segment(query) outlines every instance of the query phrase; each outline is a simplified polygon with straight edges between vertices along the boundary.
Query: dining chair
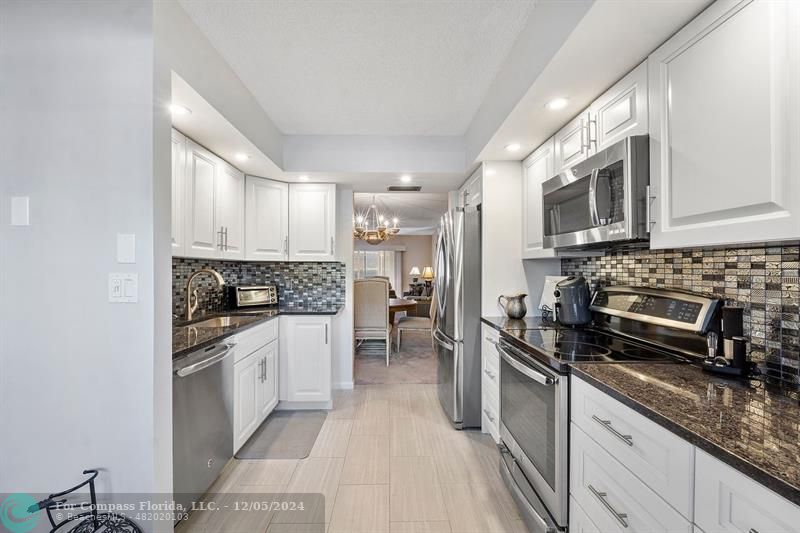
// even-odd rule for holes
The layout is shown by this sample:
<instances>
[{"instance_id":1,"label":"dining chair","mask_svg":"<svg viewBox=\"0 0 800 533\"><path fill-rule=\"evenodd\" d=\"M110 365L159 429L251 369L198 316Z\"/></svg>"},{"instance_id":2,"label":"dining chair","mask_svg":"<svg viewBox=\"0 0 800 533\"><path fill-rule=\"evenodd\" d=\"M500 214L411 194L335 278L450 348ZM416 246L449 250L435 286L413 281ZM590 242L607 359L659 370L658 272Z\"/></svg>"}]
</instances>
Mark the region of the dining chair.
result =
<instances>
[{"instance_id":1,"label":"dining chair","mask_svg":"<svg viewBox=\"0 0 800 533\"><path fill-rule=\"evenodd\" d=\"M381 278L354 280L354 337L355 341L383 339L386 344L386 364L388 367L391 349L391 332L392 326L389 322L389 281Z\"/></svg>"},{"instance_id":2,"label":"dining chair","mask_svg":"<svg viewBox=\"0 0 800 533\"><path fill-rule=\"evenodd\" d=\"M395 327L397 331L397 336L396 343L398 352L400 351L401 343L401 336L403 331L432 331L433 323L435 317L436 307L436 298L434 293L431 298L429 313L429 317L419 317L415 316L409 317L402 317L397 320Z\"/></svg>"}]
</instances>

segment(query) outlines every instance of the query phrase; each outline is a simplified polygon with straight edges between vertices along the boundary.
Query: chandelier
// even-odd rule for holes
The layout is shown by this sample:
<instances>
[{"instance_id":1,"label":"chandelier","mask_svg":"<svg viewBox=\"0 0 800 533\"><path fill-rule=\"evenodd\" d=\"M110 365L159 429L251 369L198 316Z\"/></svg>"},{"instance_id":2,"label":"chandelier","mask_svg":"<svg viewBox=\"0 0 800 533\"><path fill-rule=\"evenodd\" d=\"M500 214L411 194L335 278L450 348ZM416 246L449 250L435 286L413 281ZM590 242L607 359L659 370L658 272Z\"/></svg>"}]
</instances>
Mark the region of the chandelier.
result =
<instances>
[{"instance_id":1,"label":"chandelier","mask_svg":"<svg viewBox=\"0 0 800 533\"><path fill-rule=\"evenodd\" d=\"M401 229L397 228L398 220L396 217L392 219L393 226L388 227L389 220L384 216L379 213L373 195L373 200L367 211L354 217L353 234L355 238L362 240L370 244L375 245L390 239L399 233Z\"/></svg>"}]
</instances>

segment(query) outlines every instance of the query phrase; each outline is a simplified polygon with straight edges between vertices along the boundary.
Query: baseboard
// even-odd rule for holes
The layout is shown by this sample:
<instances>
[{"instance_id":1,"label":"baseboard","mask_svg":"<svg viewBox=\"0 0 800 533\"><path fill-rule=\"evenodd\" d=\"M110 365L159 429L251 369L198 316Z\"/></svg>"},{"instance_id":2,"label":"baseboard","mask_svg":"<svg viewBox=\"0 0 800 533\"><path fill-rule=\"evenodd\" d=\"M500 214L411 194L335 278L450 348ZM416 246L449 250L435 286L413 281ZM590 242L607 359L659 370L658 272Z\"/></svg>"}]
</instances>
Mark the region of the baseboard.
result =
<instances>
[{"instance_id":1,"label":"baseboard","mask_svg":"<svg viewBox=\"0 0 800 533\"><path fill-rule=\"evenodd\" d=\"M333 389L340 390L350 390L354 389L354 382L352 381L347 381L343 382L333 383Z\"/></svg>"},{"instance_id":2,"label":"baseboard","mask_svg":"<svg viewBox=\"0 0 800 533\"><path fill-rule=\"evenodd\" d=\"M312 402L280 401L275 410L331 410L333 407L332 399L331 401Z\"/></svg>"}]
</instances>

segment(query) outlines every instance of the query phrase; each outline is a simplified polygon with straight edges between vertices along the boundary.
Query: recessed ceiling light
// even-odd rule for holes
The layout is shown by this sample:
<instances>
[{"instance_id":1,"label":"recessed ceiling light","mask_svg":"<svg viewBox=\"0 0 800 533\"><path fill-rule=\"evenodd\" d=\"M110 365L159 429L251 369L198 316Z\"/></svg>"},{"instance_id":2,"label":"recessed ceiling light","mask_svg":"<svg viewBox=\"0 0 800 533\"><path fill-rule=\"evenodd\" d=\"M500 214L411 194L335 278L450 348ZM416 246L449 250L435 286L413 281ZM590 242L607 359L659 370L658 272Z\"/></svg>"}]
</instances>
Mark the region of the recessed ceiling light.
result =
<instances>
[{"instance_id":1,"label":"recessed ceiling light","mask_svg":"<svg viewBox=\"0 0 800 533\"><path fill-rule=\"evenodd\" d=\"M191 114L193 112L188 108L178 104L170 104L169 108L172 115L178 116Z\"/></svg>"},{"instance_id":2,"label":"recessed ceiling light","mask_svg":"<svg viewBox=\"0 0 800 533\"><path fill-rule=\"evenodd\" d=\"M310 178L306 175L302 175L298 177L299 182L300 181L308 181L309 179Z\"/></svg>"},{"instance_id":3,"label":"recessed ceiling light","mask_svg":"<svg viewBox=\"0 0 800 533\"><path fill-rule=\"evenodd\" d=\"M246 161L250 159L250 156L244 153L238 153L234 156L237 161Z\"/></svg>"},{"instance_id":4,"label":"recessed ceiling light","mask_svg":"<svg viewBox=\"0 0 800 533\"><path fill-rule=\"evenodd\" d=\"M407 174L400 176L400 180L404 183L409 183L412 181L412 177L409 175Z\"/></svg>"},{"instance_id":5,"label":"recessed ceiling light","mask_svg":"<svg viewBox=\"0 0 800 533\"><path fill-rule=\"evenodd\" d=\"M505 150L510 152L514 152L519 151L521 147L519 143L512 143L505 146Z\"/></svg>"},{"instance_id":6,"label":"recessed ceiling light","mask_svg":"<svg viewBox=\"0 0 800 533\"><path fill-rule=\"evenodd\" d=\"M546 105L547 109L554 111L562 109L566 107L568 103L568 99L563 97L559 97L549 101Z\"/></svg>"}]
</instances>

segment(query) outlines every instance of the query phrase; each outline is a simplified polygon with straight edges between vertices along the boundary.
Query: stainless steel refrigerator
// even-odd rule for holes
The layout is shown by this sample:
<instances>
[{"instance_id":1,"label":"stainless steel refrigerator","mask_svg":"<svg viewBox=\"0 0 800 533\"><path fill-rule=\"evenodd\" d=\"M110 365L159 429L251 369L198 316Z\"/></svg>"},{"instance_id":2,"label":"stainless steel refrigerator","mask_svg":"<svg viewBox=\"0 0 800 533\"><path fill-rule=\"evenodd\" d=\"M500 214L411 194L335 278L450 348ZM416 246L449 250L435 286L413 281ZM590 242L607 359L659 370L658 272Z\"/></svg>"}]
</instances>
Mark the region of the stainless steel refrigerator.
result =
<instances>
[{"instance_id":1,"label":"stainless steel refrigerator","mask_svg":"<svg viewBox=\"0 0 800 533\"><path fill-rule=\"evenodd\" d=\"M437 298L437 310L434 323L433 342L437 360L438 374L438 395L443 408L456 428L481 427L481 365L480 342L481 280L481 209L478 205L450 210L441 219L437 248L434 286Z\"/></svg>"}]
</instances>

